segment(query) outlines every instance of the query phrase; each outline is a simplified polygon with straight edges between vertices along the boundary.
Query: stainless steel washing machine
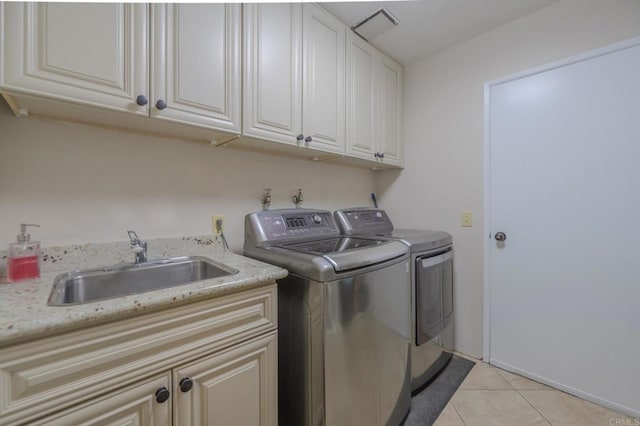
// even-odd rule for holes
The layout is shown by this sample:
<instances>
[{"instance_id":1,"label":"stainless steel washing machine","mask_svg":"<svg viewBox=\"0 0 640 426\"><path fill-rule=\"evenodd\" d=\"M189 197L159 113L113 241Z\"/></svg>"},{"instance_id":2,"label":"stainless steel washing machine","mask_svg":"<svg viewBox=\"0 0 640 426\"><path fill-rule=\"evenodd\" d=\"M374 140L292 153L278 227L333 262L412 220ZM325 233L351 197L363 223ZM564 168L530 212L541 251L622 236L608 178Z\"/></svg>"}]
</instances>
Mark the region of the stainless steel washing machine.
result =
<instances>
[{"instance_id":1,"label":"stainless steel washing machine","mask_svg":"<svg viewBox=\"0 0 640 426\"><path fill-rule=\"evenodd\" d=\"M442 369L451 357L454 343L453 318L453 261L452 238L450 234L440 231L395 229L385 210L369 208L352 208L335 211L335 217L343 235L356 235L362 238L385 238L402 242L411 250L411 287L412 331L411 360L412 391L418 391Z\"/></svg>"},{"instance_id":2,"label":"stainless steel washing machine","mask_svg":"<svg viewBox=\"0 0 640 426\"><path fill-rule=\"evenodd\" d=\"M330 211L305 209L260 211L246 216L244 255L289 269L289 276L278 281L279 425L399 425L409 412L411 400L409 251L406 245L396 241L342 237Z\"/></svg>"}]
</instances>

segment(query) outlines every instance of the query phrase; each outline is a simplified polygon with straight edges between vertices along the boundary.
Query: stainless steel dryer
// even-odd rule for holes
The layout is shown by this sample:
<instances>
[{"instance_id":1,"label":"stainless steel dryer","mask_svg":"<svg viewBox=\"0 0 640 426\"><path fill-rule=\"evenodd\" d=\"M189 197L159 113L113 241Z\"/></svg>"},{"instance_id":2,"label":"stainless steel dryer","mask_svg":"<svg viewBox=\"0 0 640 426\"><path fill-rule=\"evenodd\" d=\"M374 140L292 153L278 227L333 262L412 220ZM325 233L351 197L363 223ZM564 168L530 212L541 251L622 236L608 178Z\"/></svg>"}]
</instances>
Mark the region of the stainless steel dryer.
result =
<instances>
[{"instance_id":1,"label":"stainless steel dryer","mask_svg":"<svg viewBox=\"0 0 640 426\"><path fill-rule=\"evenodd\" d=\"M409 247L411 255L411 289L412 297L411 308L412 330L411 361L412 391L418 390L443 368L451 357L454 342L453 319L453 261L452 238L450 234L440 231L394 229L393 224L384 210L371 208L350 208L335 212L335 217L343 235L356 235L363 238L372 237L377 239L382 237L392 240L398 240Z\"/></svg>"},{"instance_id":2,"label":"stainless steel dryer","mask_svg":"<svg viewBox=\"0 0 640 426\"><path fill-rule=\"evenodd\" d=\"M279 425L399 425L409 412L411 400L410 355L410 324L409 253L406 245L396 241L341 237L330 211L303 209L260 211L246 216L244 255L289 269L289 276L278 281Z\"/></svg>"}]
</instances>

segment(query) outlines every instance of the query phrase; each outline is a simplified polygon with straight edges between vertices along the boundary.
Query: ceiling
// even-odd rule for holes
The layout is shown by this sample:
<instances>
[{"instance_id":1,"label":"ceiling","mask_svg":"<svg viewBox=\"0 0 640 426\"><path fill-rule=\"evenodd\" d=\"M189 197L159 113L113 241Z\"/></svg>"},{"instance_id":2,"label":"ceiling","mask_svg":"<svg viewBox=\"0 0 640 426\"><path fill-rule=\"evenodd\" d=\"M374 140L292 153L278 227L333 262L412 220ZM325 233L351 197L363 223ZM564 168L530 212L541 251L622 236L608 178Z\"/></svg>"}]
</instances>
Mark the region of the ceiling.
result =
<instances>
[{"instance_id":1,"label":"ceiling","mask_svg":"<svg viewBox=\"0 0 640 426\"><path fill-rule=\"evenodd\" d=\"M404 65L435 53L538 10L560 1L561 0L415 0L411 1L348 2L327 2L321 4L328 11L350 27L368 16L381 7L386 7L398 20L400 24L368 41Z\"/></svg>"}]
</instances>

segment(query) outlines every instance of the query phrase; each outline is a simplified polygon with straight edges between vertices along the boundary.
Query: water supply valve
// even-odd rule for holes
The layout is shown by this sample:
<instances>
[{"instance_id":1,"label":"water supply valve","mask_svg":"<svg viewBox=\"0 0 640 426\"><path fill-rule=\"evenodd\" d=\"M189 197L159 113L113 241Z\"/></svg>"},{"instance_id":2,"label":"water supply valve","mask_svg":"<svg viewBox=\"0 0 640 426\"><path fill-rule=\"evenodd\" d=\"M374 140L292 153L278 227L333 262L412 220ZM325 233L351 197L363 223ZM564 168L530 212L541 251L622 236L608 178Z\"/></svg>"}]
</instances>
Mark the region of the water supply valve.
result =
<instances>
[{"instance_id":1,"label":"water supply valve","mask_svg":"<svg viewBox=\"0 0 640 426\"><path fill-rule=\"evenodd\" d=\"M292 200L293 202L296 206L296 208L300 208L303 201L303 194L301 188L299 188L298 191L298 193L292 197Z\"/></svg>"}]
</instances>

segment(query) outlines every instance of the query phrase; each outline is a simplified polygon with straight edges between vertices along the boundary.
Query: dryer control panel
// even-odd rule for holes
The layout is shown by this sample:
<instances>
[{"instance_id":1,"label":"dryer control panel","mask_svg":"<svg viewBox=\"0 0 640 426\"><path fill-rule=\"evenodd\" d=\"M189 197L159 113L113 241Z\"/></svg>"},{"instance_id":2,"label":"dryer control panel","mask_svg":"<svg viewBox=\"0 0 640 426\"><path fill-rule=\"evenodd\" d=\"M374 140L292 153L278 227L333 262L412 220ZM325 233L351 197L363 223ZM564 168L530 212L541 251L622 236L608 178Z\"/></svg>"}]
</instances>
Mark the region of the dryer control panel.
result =
<instances>
[{"instance_id":1,"label":"dryer control panel","mask_svg":"<svg viewBox=\"0 0 640 426\"><path fill-rule=\"evenodd\" d=\"M369 208L354 208L335 211L335 217L342 234L346 235L369 234L367 235L387 234L393 231L393 225L385 211L381 209Z\"/></svg>"}]
</instances>

